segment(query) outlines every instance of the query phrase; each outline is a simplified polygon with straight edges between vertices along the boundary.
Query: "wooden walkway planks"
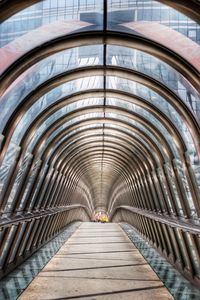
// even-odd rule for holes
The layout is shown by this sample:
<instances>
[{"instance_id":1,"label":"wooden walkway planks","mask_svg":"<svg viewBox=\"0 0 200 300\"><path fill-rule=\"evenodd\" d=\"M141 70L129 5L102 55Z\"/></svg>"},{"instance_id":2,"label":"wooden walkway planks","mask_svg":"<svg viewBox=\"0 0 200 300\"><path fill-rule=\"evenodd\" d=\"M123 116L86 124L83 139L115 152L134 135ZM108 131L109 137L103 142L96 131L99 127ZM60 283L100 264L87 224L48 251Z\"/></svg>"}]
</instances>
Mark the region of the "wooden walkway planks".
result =
<instances>
[{"instance_id":1,"label":"wooden walkway planks","mask_svg":"<svg viewBox=\"0 0 200 300\"><path fill-rule=\"evenodd\" d=\"M127 299L157 300L174 299L139 252L130 241L118 224L108 223L109 224L93 223L83 223L77 230L32 282L19 298L21 300L41 300L45 299L52 300L71 299L110 300Z\"/></svg>"}]
</instances>

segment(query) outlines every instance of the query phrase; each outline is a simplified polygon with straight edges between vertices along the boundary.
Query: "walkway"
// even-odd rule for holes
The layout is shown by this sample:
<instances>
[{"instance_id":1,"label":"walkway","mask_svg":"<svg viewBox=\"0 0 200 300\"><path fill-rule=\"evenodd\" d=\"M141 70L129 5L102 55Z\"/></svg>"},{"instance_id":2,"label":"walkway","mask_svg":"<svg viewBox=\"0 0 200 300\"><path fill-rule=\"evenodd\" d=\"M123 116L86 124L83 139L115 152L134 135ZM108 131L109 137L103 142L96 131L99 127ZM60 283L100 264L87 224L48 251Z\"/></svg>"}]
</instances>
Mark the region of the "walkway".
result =
<instances>
[{"instance_id":1,"label":"walkway","mask_svg":"<svg viewBox=\"0 0 200 300\"><path fill-rule=\"evenodd\" d=\"M154 272L131 242L119 225L115 224L83 223L32 282L19 299L22 300L41 300L46 299L50 300L73 299L83 299L98 300L107 299L122 300L135 299L139 300L174 299L172 297Z\"/></svg>"}]
</instances>

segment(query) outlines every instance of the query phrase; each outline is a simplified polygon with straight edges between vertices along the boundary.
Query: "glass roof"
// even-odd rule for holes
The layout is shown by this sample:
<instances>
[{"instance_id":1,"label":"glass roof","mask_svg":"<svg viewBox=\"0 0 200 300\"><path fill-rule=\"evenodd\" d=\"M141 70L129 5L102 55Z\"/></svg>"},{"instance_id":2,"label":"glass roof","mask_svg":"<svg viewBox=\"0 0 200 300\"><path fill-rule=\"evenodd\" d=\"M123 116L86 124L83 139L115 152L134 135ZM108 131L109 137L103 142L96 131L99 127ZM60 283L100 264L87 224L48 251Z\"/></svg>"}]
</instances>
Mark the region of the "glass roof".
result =
<instances>
[{"instance_id":1,"label":"glass roof","mask_svg":"<svg viewBox=\"0 0 200 300\"><path fill-rule=\"evenodd\" d=\"M200 122L200 98L197 92L188 81L181 74L161 60L151 55L141 51L120 46L114 45L107 45L107 65L112 65L130 69L135 70L150 76L152 78L154 78L162 83L168 87L178 95L188 106ZM140 90L143 92L143 89Z\"/></svg>"},{"instance_id":2,"label":"glass roof","mask_svg":"<svg viewBox=\"0 0 200 300\"><path fill-rule=\"evenodd\" d=\"M77 0L44 0L29 7L19 12L2 23L0 27L0 42L1 48L15 39L31 31L40 27L56 22L66 20L78 20L85 21L89 23L93 29L103 29L103 0L91 0L93 1Z\"/></svg>"},{"instance_id":3,"label":"glass roof","mask_svg":"<svg viewBox=\"0 0 200 300\"><path fill-rule=\"evenodd\" d=\"M141 108L136 110L137 105L131 103L118 98L112 98L106 97L106 102L104 98L90 98L74 102L74 103L66 105L53 113L44 122L34 133L32 140L29 144L28 151L32 151L38 140L51 124L64 116L69 112L89 106L103 106L105 101L105 105L112 106L112 105L128 109L128 110L133 111L142 116L154 124L167 140L173 151L175 157L180 157L173 142L172 138L160 122L148 112ZM94 89L103 88L103 77L88 77L63 84L63 85L56 88L46 94L32 105L31 107L23 117L15 130L12 138L12 142L19 144L29 126L37 117L44 110L55 102L73 92L94 88ZM139 96L151 103L165 113L176 126L181 133L187 146L187 148L192 156L196 155L196 152L192 138L188 128L174 108L162 97L148 88L136 82L121 78L111 76L107 76L106 84L108 89L120 90L134 94ZM57 135L61 131L68 127L68 122L63 124L51 134L51 139ZM48 145L48 142L43 143L43 150L45 145Z\"/></svg>"},{"instance_id":4,"label":"glass roof","mask_svg":"<svg viewBox=\"0 0 200 300\"><path fill-rule=\"evenodd\" d=\"M0 103L0 108L2 112L2 119L0 131L2 131L9 117L20 103L22 102L27 95L43 83L48 80L67 71L82 67L91 66L103 66L103 45L93 45L74 48L59 52L47 58L36 64L24 73L13 83L2 97ZM183 76L167 64L152 56L144 52L120 46L108 45L106 52L106 65L118 66L141 72L150 76L160 81L166 85L180 97L187 105L199 121L200 119L200 98L197 92ZM37 107L40 111L47 100L42 98L39 102L32 106L32 110L37 116ZM52 99L59 94L59 87L51 91L45 96L48 97L48 103L51 103ZM144 87L137 92L137 94L142 97L146 97L148 89ZM131 90L130 86L127 91ZM89 52L91 56L87 56ZM39 103L43 101L43 105ZM170 109L172 108L168 103Z\"/></svg>"},{"instance_id":5,"label":"glass roof","mask_svg":"<svg viewBox=\"0 0 200 300\"><path fill-rule=\"evenodd\" d=\"M18 37L23 35L35 29L54 22L65 20L79 20L91 23L91 29L103 29L103 11L104 9L103 0L52 0L44 0L25 9L12 16L1 24L0 29L0 46L2 47L9 43ZM179 32L195 42L200 43L200 39L197 33L200 27L197 23L176 10L157 1L143 0L107 0L108 14L108 28L120 28L121 24L129 22L145 22L149 21L159 23L172 29Z\"/></svg>"},{"instance_id":6,"label":"glass roof","mask_svg":"<svg viewBox=\"0 0 200 300\"><path fill-rule=\"evenodd\" d=\"M200 44L200 37L197 32L200 30L200 26L194 21L189 18L183 14L168 6L158 1L148 0L108 0L108 24L109 28L114 29L118 26L121 30L121 25L130 22L149 22L147 21L158 23L177 31L183 35L196 42Z\"/></svg>"}]
</instances>

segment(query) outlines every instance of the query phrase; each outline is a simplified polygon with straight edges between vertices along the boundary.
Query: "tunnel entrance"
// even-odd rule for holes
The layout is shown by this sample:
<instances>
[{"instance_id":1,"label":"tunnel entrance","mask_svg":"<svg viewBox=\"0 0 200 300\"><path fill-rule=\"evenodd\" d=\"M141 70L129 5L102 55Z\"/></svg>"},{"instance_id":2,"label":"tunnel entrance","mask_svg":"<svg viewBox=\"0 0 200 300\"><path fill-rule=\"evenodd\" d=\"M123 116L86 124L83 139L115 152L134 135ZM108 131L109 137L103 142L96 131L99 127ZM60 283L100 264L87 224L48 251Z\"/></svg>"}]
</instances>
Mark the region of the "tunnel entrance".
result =
<instances>
[{"instance_id":1,"label":"tunnel entrance","mask_svg":"<svg viewBox=\"0 0 200 300\"><path fill-rule=\"evenodd\" d=\"M94 222L108 223L109 222L109 218L106 212L102 211L99 211L95 212L93 217L92 220Z\"/></svg>"}]
</instances>

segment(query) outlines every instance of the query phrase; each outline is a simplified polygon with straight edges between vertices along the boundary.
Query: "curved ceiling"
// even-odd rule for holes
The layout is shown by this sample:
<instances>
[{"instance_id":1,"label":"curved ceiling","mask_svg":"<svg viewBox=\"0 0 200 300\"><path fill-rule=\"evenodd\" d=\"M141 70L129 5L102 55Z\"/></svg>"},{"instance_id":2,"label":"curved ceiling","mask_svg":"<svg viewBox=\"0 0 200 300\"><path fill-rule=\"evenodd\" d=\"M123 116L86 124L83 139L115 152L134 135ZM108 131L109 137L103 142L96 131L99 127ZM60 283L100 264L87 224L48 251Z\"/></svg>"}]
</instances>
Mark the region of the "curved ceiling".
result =
<instances>
[{"instance_id":1,"label":"curved ceiling","mask_svg":"<svg viewBox=\"0 0 200 300\"><path fill-rule=\"evenodd\" d=\"M118 210L127 211L144 216L146 211L162 216L195 222L200 219L200 88L199 84L200 56L200 17L193 8L199 8L199 1L150 1L79 1L79 6L73 1L8 1L1 1L0 50L1 97L0 102L1 117L0 130L0 202L1 214L4 219L21 215L52 210L52 216L59 207L59 214L70 207L75 211L79 207L83 219L91 218L98 211L106 212L112 220L124 219Z\"/></svg>"}]
</instances>

